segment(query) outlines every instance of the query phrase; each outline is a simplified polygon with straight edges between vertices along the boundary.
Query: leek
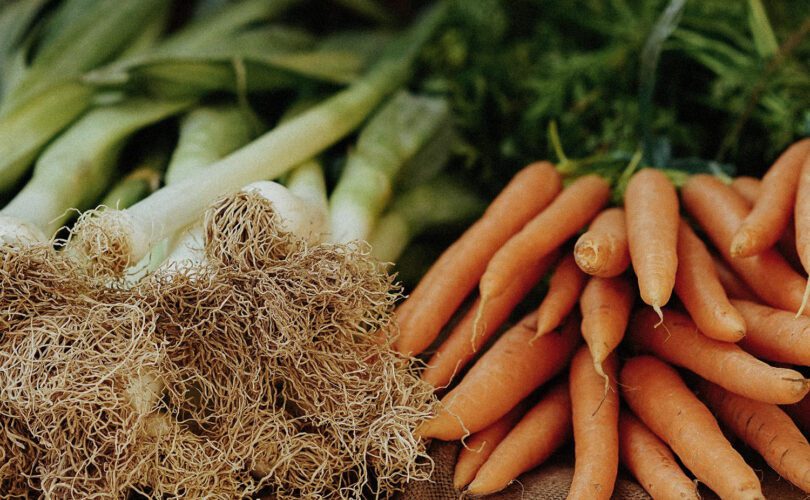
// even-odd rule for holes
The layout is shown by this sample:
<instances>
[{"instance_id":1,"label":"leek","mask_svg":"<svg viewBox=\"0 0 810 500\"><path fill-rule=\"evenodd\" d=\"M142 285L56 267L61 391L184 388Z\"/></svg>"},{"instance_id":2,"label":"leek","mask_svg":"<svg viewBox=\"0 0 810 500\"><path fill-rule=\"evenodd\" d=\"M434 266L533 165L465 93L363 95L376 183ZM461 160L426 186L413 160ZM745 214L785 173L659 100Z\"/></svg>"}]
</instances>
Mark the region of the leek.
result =
<instances>
[{"instance_id":1,"label":"leek","mask_svg":"<svg viewBox=\"0 0 810 500\"><path fill-rule=\"evenodd\" d=\"M433 98L415 96L402 92L390 100L369 122L361 132L355 149L350 153L345 167L330 199L330 228L332 241L343 242L367 239L377 219L391 198L394 182L404 165L438 134L439 130L449 127L449 110L445 101Z\"/></svg>"},{"instance_id":2,"label":"leek","mask_svg":"<svg viewBox=\"0 0 810 500\"><path fill-rule=\"evenodd\" d=\"M68 82L50 87L44 92L24 103L12 112L0 118L0 192L7 192L15 187L39 152L57 133L77 118L91 105L94 90L78 83Z\"/></svg>"},{"instance_id":3,"label":"leek","mask_svg":"<svg viewBox=\"0 0 810 500\"><path fill-rule=\"evenodd\" d=\"M32 178L14 198L1 210L0 238L12 239L21 234L30 237L34 233L43 239L55 233L70 216L72 209L86 208L96 202L105 191L113 177L119 153L129 137L138 130L181 111L191 105L192 101L160 101L133 98L120 103L97 108L91 111L48 146L37 161Z\"/></svg>"},{"instance_id":4,"label":"leek","mask_svg":"<svg viewBox=\"0 0 810 500\"><path fill-rule=\"evenodd\" d=\"M434 228L468 221L483 213L486 203L472 192L455 181L446 177L439 177L427 183L414 187L397 197L390 208L376 225L369 239L372 249L372 255L382 262L395 262L413 238L426 231Z\"/></svg>"},{"instance_id":5,"label":"leek","mask_svg":"<svg viewBox=\"0 0 810 500\"><path fill-rule=\"evenodd\" d=\"M36 96L58 82L79 77L82 73L108 61L125 48L150 20L165 13L163 0L96 0L92 2L85 0L66 0L55 14L57 20L61 13L66 20L51 28L52 37L44 37L24 75L8 93L0 111L0 115L8 114L29 99Z\"/></svg>"},{"instance_id":6,"label":"leek","mask_svg":"<svg viewBox=\"0 0 810 500\"><path fill-rule=\"evenodd\" d=\"M402 85L409 77L412 64L420 50L443 18L445 4L439 3L434 6L405 33L391 44L380 58L366 74L347 88L287 122L281 124L249 144L191 177L164 188L126 210L120 211L109 210L94 216L85 217L77 226L70 247L91 262L98 262L108 269L120 273L132 263L140 261L155 244L195 221L211 202L221 196L235 192L251 182L276 177L320 153L352 131L389 95Z\"/></svg>"}]
</instances>

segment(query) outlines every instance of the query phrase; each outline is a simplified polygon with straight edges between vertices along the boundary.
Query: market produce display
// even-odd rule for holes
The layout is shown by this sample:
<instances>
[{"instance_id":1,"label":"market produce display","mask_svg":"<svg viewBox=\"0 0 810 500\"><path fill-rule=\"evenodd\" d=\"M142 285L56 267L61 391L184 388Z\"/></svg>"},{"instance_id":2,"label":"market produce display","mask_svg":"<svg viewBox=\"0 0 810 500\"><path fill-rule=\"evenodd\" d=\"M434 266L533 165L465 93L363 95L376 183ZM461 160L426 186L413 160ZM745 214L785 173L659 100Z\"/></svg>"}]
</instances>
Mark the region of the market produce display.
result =
<instances>
[{"instance_id":1,"label":"market produce display","mask_svg":"<svg viewBox=\"0 0 810 500\"><path fill-rule=\"evenodd\" d=\"M89 498L450 498L499 494L549 463L572 463L563 486L520 485L534 497L614 498L634 485L655 498L762 498L770 476L810 495L810 337L810 135L810 9L781 1L585 0L576 8L544 0L194 0L11 0L0 5L0 423L0 498L84 499ZM448 464L441 440L461 447ZM450 484L451 493L423 493L432 484Z\"/></svg>"}]
</instances>

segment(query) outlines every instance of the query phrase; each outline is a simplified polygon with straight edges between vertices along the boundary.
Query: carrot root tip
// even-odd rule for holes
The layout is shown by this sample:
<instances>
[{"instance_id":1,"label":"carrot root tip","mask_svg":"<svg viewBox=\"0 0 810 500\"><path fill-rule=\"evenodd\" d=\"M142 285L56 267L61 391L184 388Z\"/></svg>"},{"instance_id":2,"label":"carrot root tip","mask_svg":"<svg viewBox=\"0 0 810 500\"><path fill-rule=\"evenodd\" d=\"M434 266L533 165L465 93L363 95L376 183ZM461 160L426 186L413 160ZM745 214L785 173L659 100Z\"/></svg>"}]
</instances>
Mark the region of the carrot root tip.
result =
<instances>
[{"instance_id":1,"label":"carrot root tip","mask_svg":"<svg viewBox=\"0 0 810 500\"><path fill-rule=\"evenodd\" d=\"M471 344L472 352L477 352L478 347L476 343L480 331L479 327L485 327L485 325L481 325L482 315L483 317L484 308L487 302L487 295L482 295L473 323L472 330L472 334L470 340Z\"/></svg>"},{"instance_id":2,"label":"carrot root tip","mask_svg":"<svg viewBox=\"0 0 810 500\"><path fill-rule=\"evenodd\" d=\"M803 313L810 297L810 279L808 279L803 296L802 302L795 316L796 318L800 317Z\"/></svg>"},{"instance_id":3,"label":"carrot root tip","mask_svg":"<svg viewBox=\"0 0 810 500\"><path fill-rule=\"evenodd\" d=\"M658 328L659 326L663 324L664 320L663 313L661 307L657 304L653 304L652 307L654 311L657 315L659 317L659 321L654 326L654 328Z\"/></svg>"}]
</instances>

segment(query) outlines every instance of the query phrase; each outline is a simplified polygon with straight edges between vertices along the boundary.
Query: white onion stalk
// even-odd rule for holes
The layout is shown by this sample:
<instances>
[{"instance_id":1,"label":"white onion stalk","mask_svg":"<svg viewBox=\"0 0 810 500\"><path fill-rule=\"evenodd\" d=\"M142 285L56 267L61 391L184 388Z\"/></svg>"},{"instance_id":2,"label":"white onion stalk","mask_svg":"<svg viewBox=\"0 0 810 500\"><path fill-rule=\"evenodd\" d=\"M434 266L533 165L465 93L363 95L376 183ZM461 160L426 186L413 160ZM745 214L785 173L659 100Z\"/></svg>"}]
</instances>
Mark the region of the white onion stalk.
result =
<instances>
[{"instance_id":1,"label":"white onion stalk","mask_svg":"<svg viewBox=\"0 0 810 500\"><path fill-rule=\"evenodd\" d=\"M244 187L241 191L254 193L271 202L275 211L279 217L280 229L293 234L304 239L310 244L316 244L322 241L323 236L327 230L325 213L317 203L295 194L292 190L278 183L271 181L257 181ZM203 262L205 258L204 245L204 232L201 224L197 224L185 232L172 249L168 257L161 267L165 269L170 269L178 265Z\"/></svg>"},{"instance_id":2,"label":"white onion stalk","mask_svg":"<svg viewBox=\"0 0 810 500\"><path fill-rule=\"evenodd\" d=\"M189 100L151 100L133 98L114 104L93 109L69 128L47 147L36 163L32 177L19 193L0 211L0 240L7 242L21 239L27 241L47 241L72 214L71 210L85 208L97 202L109 185L114 175L120 151L129 137L139 129L166 118L188 107L193 102Z\"/></svg>"},{"instance_id":3,"label":"white onion stalk","mask_svg":"<svg viewBox=\"0 0 810 500\"><path fill-rule=\"evenodd\" d=\"M438 98L416 96L403 91L392 98L374 116L360 133L356 146L350 153L340 179L330 198L330 241L345 243L356 240L367 240L377 220L392 196L394 182L406 164L435 138L443 135L439 133L444 127L450 127L450 113L446 101Z\"/></svg>"},{"instance_id":4,"label":"white onion stalk","mask_svg":"<svg viewBox=\"0 0 810 500\"><path fill-rule=\"evenodd\" d=\"M69 246L91 262L96 262L115 272L120 272L144 257L156 243L194 222L213 201L258 180L278 177L292 168L312 158L354 130L382 100L407 80L412 64L424 42L430 37L443 17L445 3L438 3L400 38L393 42L368 72L349 87L298 116L278 126L249 144L192 176L160 190L126 210L118 211L109 210L86 218L79 225Z\"/></svg>"}]
</instances>

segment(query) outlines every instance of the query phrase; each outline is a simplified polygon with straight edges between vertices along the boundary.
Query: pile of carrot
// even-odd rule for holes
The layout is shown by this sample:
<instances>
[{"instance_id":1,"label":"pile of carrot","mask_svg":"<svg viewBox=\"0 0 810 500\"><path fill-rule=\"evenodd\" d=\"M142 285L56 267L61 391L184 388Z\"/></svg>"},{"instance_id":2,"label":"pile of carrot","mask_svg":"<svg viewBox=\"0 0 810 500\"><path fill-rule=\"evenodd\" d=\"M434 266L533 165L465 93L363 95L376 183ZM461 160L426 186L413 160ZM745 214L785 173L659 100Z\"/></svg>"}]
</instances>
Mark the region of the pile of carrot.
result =
<instances>
[{"instance_id":1,"label":"pile of carrot","mask_svg":"<svg viewBox=\"0 0 810 500\"><path fill-rule=\"evenodd\" d=\"M584 175L566 182L550 162L538 162L523 168L494 200L484 214L435 263L397 312L400 331L396 346L404 354L427 357L422 375L442 396L437 412L417 430L424 439L462 440L453 484L470 495L482 495L502 490L523 473L539 465L573 438L575 462L569 499L610 499L621 465L655 498L698 498L698 482L725 499L764 499L758 474L742 458L738 441L758 453L779 475L810 494L810 448L805 433L810 432L810 381L803 375L810 364L810 288L805 277L810 269L810 139L803 139L783 152L761 180L748 177L725 179L703 174L693 175L678 187L660 169L642 168L629 177L621 206L610 207L612 183L596 174ZM547 289L539 304L524 303L534 288ZM531 312L517 321L509 320L514 310L530 308Z\"/></svg>"}]
</instances>

